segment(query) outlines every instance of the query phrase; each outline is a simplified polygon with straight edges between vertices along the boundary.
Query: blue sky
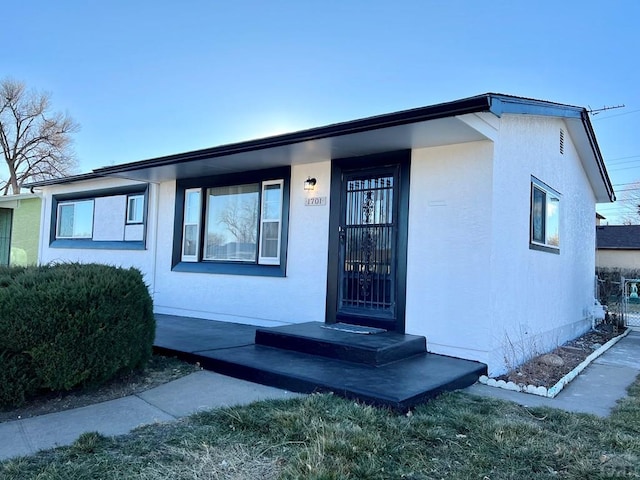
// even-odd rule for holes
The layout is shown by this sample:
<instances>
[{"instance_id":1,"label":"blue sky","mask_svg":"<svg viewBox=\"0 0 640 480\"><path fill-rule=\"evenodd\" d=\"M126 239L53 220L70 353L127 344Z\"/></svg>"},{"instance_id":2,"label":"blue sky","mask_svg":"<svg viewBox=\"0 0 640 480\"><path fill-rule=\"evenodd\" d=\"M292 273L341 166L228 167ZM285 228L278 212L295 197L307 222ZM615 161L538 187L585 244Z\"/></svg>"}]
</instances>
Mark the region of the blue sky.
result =
<instances>
[{"instance_id":1,"label":"blue sky","mask_svg":"<svg viewBox=\"0 0 640 480\"><path fill-rule=\"evenodd\" d=\"M625 195L626 184L640 180L640 36L638 29L640 4L637 0L583 1L359 1L184 1L52 1L34 0L3 5L3 25L1 30L0 77L11 77L52 94L54 109L68 111L82 128L74 137L81 173L102 166L139 160L448 101L491 91L595 108L623 104L627 107L602 113L591 118L619 198ZM615 224L620 207L602 206L598 209Z\"/></svg>"}]
</instances>

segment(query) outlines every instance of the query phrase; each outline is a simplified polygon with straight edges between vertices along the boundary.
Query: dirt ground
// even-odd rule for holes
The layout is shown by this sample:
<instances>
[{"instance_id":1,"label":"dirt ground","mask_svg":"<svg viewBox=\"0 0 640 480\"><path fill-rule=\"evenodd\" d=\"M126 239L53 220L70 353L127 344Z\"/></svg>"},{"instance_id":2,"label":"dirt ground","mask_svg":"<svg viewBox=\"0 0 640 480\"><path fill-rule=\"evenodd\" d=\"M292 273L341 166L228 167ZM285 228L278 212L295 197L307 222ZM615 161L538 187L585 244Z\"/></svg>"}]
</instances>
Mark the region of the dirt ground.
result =
<instances>
[{"instance_id":1,"label":"dirt ground","mask_svg":"<svg viewBox=\"0 0 640 480\"><path fill-rule=\"evenodd\" d=\"M153 356L145 369L141 371L126 373L100 387L84 390L72 390L68 392L56 393L43 393L37 397L31 399L22 407L10 410L0 410L0 423L25 418L76 408L119 398L139 393L187 375L202 368L173 358L158 356Z\"/></svg>"},{"instance_id":2,"label":"dirt ground","mask_svg":"<svg viewBox=\"0 0 640 480\"><path fill-rule=\"evenodd\" d=\"M624 328L616 332L609 324L600 326L546 354L539 355L515 369L497 378L498 380L511 381L517 384L551 387L557 383L561 378L572 370L596 350L614 337L624 333ZM549 355L558 356L562 361L562 365L552 365L545 361L545 356L549 361ZM554 358L550 360L558 360Z\"/></svg>"}]
</instances>

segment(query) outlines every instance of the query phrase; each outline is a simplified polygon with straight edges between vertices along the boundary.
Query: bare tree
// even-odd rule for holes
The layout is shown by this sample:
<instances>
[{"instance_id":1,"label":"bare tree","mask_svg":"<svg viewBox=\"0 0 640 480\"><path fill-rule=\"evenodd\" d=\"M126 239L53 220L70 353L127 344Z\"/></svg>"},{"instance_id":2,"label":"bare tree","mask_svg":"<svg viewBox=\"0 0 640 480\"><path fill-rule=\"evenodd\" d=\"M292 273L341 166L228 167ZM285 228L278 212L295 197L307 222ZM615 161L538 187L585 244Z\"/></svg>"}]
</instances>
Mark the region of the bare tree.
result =
<instances>
[{"instance_id":1,"label":"bare tree","mask_svg":"<svg viewBox=\"0 0 640 480\"><path fill-rule=\"evenodd\" d=\"M635 225L640 224L640 181L633 182L635 183L630 184L620 191L620 197L617 202L621 217L621 223L624 225Z\"/></svg>"},{"instance_id":2,"label":"bare tree","mask_svg":"<svg viewBox=\"0 0 640 480\"><path fill-rule=\"evenodd\" d=\"M248 200L239 204L238 202L231 202L220 214L219 219L219 223L223 224L232 234L238 242L245 243L256 243L256 232L258 209L257 202Z\"/></svg>"},{"instance_id":3,"label":"bare tree","mask_svg":"<svg viewBox=\"0 0 640 480\"><path fill-rule=\"evenodd\" d=\"M72 173L77 165L71 147L72 141L71 134L80 128L66 113L50 113L50 94L26 90L24 83L9 79L0 81L0 144L8 172L8 179L0 181L0 193L6 195L10 191L15 194L19 193L22 186L26 181L35 181L61 177Z\"/></svg>"}]
</instances>

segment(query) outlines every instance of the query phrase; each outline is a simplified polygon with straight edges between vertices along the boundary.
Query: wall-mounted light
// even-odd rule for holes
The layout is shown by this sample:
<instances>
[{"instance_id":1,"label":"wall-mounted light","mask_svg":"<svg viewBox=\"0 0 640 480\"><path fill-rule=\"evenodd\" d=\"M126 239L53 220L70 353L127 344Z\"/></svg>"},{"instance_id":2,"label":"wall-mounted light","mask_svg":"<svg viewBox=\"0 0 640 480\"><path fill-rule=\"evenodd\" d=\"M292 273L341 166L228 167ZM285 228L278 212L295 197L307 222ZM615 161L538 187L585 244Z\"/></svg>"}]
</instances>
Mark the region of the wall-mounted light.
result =
<instances>
[{"instance_id":1,"label":"wall-mounted light","mask_svg":"<svg viewBox=\"0 0 640 480\"><path fill-rule=\"evenodd\" d=\"M313 190L315 189L316 182L317 184L316 178L308 177L306 181L305 179L304 186L304 190L308 191Z\"/></svg>"}]
</instances>

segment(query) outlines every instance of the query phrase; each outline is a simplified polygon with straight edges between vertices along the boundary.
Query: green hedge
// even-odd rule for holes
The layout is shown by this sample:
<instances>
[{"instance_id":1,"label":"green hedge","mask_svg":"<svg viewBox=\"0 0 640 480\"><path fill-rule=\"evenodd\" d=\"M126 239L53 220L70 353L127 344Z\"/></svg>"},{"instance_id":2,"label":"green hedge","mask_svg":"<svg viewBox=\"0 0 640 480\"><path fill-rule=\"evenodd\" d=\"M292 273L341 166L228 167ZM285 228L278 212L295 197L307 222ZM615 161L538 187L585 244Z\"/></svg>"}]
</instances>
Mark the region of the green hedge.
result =
<instances>
[{"instance_id":1,"label":"green hedge","mask_svg":"<svg viewBox=\"0 0 640 480\"><path fill-rule=\"evenodd\" d=\"M151 356L155 330L152 301L140 271L95 264L70 263L35 267L0 268L0 406L17 406L28 397L40 391L60 391L82 386L96 386L112 378L119 372L143 367Z\"/></svg>"}]
</instances>

